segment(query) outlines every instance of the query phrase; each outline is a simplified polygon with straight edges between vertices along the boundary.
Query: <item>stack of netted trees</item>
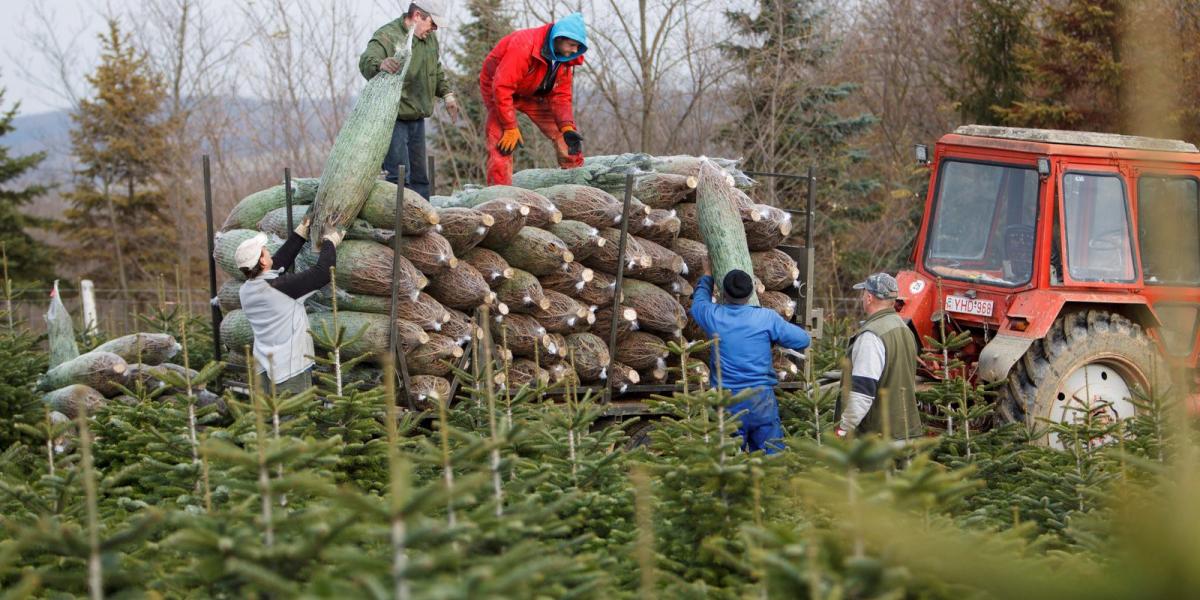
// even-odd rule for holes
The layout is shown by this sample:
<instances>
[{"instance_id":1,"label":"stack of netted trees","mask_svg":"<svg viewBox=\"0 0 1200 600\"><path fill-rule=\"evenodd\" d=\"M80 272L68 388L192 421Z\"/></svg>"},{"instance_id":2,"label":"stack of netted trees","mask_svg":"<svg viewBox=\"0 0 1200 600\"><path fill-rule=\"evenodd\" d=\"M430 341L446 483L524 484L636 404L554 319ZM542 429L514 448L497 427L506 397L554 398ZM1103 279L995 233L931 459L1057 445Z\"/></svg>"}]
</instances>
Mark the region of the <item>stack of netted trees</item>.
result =
<instances>
[{"instance_id":1,"label":"stack of netted trees","mask_svg":"<svg viewBox=\"0 0 1200 600\"><path fill-rule=\"evenodd\" d=\"M696 194L701 158L622 155L590 158L581 169L525 170L514 175L515 186L472 188L428 201L405 189L402 214L401 257L392 255L397 202L397 186L374 180L359 208L343 209L339 223L348 233L338 250L336 290L324 289L309 299L310 322L318 348L326 345L333 326L332 302L337 299L338 324L354 342L341 355L366 354L381 358L387 351L393 270L399 274L398 331L418 400L448 391L451 367L463 357L465 345L483 330L472 319L484 305L494 320L488 325L505 365L496 376L502 385L518 386L535 381L601 384L611 377L617 390L634 383L669 382L666 340L701 336L685 312L707 248L701 240ZM221 289L218 300L226 314L220 331L226 347L239 356L252 341L249 325L239 309L238 289L242 278L231 259L238 244L259 230L271 234L273 251L288 233L283 185L249 195L230 214L216 240L216 261L231 278ZM731 183L750 183L730 161L720 163L729 193L735 194L761 286L760 301L790 318L795 306L783 292L798 277L795 262L774 248L791 232L788 213L757 203ZM623 200L624 174L636 173L624 258L625 269L619 308L613 311ZM318 198L320 183L314 179L294 179L292 221L297 224ZM616 319L619 339L614 357L608 350L610 326ZM306 246L296 268L313 265L315 254Z\"/></svg>"},{"instance_id":2,"label":"stack of netted trees","mask_svg":"<svg viewBox=\"0 0 1200 600\"><path fill-rule=\"evenodd\" d=\"M177 386L195 385L192 390L198 406L221 403L216 395L191 382L198 381L199 373L169 361L178 355L180 346L171 335L159 333L136 333L110 340L83 354L79 354L73 340L59 341L52 330L51 335L52 346L59 346L51 354L50 369L37 381L37 389L45 393L43 400L51 411L73 419L81 409L90 412L110 400L136 402L128 393L149 393L160 388L170 391ZM63 353L57 350L68 346L73 352Z\"/></svg>"}]
</instances>

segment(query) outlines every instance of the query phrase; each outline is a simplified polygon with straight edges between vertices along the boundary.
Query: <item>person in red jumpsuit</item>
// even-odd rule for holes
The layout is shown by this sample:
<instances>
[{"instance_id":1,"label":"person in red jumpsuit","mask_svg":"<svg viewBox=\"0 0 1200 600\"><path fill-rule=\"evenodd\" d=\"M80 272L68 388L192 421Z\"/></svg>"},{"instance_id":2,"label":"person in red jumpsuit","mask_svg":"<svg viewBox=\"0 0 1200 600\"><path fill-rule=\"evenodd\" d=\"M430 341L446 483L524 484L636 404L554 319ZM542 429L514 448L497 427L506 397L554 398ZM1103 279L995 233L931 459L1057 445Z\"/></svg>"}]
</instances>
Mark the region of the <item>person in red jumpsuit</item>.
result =
<instances>
[{"instance_id":1,"label":"person in red jumpsuit","mask_svg":"<svg viewBox=\"0 0 1200 600\"><path fill-rule=\"evenodd\" d=\"M487 181L489 185L510 185L513 171L512 154L523 142L517 119L517 111L526 114L555 146L558 164L562 168L578 167L583 164L582 144L583 138L576 129L573 111L572 86L573 68L583 64L583 55L587 49L586 31L582 13L572 13L555 23L514 32L501 39L485 59L480 76L480 88L487 112L486 133L489 152L487 164Z\"/></svg>"}]
</instances>

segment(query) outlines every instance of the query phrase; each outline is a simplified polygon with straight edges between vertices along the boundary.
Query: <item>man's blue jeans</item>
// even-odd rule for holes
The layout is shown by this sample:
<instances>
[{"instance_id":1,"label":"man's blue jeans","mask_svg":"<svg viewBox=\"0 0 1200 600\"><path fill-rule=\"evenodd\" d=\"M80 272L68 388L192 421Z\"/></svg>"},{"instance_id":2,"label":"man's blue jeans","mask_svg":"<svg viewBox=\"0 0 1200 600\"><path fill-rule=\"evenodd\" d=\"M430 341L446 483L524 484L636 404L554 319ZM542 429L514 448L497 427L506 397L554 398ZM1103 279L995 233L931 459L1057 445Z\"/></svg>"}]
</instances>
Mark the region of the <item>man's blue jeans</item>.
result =
<instances>
[{"instance_id":1,"label":"man's blue jeans","mask_svg":"<svg viewBox=\"0 0 1200 600\"><path fill-rule=\"evenodd\" d=\"M740 426L737 432L743 439L743 449L749 451L763 450L767 454L774 454L784 448L782 441L783 435L779 413L778 402L772 388L754 388L750 396L730 407L730 413L736 415L740 413ZM730 390L736 395L744 390Z\"/></svg>"},{"instance_id":2,"label":"man's blue jeans","mask_svg":"<svg viewBox=\"0 0 1200 600\"><path fill-rule=\"evenodd\" d=\"M381 168L386 171L386 180L397 184L399 175L399 166L405 166L405 187L411 189L427 199L430 195L425 138L425 119L397 120L394 126L390 145Z\"/></svg>"}]
</instances>

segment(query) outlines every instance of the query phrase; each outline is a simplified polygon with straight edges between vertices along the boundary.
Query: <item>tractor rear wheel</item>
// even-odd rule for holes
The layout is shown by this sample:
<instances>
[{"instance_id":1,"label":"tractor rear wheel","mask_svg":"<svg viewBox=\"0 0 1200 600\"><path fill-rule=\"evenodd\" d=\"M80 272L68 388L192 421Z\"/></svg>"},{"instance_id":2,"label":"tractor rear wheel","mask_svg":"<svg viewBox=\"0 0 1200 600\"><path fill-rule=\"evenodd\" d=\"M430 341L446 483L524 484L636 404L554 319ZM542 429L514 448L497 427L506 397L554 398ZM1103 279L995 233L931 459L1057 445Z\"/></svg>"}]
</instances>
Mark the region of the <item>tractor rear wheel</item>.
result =
<instances>
[{"instance_id":1,"label":"tractor rear wheel","mask_svg":"<svg viewBox=\"0 0 1200 600\"><path fill-rule=\"evenodd\" d=\"M1139 326L1121 315L1101 310L1068 312L1056 320L1044 338L1033 343L1023 357L1014 365L1002 394L998 409L1002 420L1043 425L1042 418L1055 423L1080 421L1090 412L1096 417L1118 420L1135 416L1134 390L1165 390L1169 380L1167 368L1156 347ZM1052 447L1062 447L1055 433L1049 433L1039 441Z\"/></svg>"}]
</instances>

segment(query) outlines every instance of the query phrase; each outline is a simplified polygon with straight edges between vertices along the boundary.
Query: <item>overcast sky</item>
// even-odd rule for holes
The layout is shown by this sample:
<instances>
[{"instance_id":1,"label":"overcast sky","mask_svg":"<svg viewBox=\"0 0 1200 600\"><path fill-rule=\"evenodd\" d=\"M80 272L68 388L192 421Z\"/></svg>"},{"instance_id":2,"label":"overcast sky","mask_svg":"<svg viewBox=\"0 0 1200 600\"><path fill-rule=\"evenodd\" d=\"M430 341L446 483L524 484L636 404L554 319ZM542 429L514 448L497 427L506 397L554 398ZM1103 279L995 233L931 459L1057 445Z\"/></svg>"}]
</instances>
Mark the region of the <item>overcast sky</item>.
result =
<instances>
[{"instance_id":1,"label":"overcast sky","mask_svg":"<svg viewBox=\"0 0 1200 600\"><path fill-rule=\"evenodd\" d=\"M69 75L80 88L86 74L93 69L97 61L99 43L96 37L104 28L104 14L119 13L137 9L141 3L135 0L0 0L0 86L7 88L5 106L16 100L22 101L21 114L26 115L69 107L69 103L60 95L48 89L45 83L26 78L26 73L33 73L36 78L51 82L56 79L49 64L35 48L35 38L45 28L33 10L38 4L47 7L63 44L70 44L78 54L80 69ZM410 0L326 0L345 4L358 17L357 30L367 33L400 13ZM203 0L206 8L214 7L217 14L230 10L233 15L241 6L256 0ZM452 6L461 4L461 0L446 3Z\"/></svg>"}]
</instances>

